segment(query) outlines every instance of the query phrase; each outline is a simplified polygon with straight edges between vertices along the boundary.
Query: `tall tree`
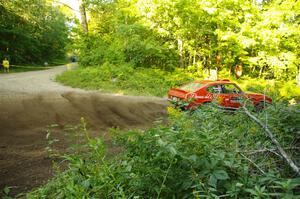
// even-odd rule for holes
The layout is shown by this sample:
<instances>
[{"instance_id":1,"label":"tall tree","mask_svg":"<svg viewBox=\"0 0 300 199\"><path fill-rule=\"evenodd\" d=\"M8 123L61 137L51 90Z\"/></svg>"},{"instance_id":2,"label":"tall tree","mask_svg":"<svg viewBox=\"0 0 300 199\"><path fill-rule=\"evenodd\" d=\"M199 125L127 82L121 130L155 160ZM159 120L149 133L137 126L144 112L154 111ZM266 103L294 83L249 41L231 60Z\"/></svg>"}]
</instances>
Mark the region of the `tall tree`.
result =
<instances>
[{"instance_id":1,"label":"tall tree","mask_svg":"<svg viewBox=\"0 0 300 199\"><path fill-rule=\"evenodd\" d=\"M168 68L183 67L198 73L205 69L216 68L223 70L232 71L234 66L242 64L245 72L249 75L271 78L295 78L300 55L297 50L300 46L296 39L300 36L299 25L299 2L294 0L272 1L264 1L260 4L258 1L228 0L162 0L158 1L140 0L124 0L114 1L90 0L84 5L88 6L90 16L89 20L91 39L83 38L83 44L80 51L88 58L86 64L102 64L103 60L115 62L112 58L117 54L118 60L133 63L134 66ZM107 56L107 50L102 50L111 48L111 52ZM94 38L98 42L92 41Z\"/></svg>"},{"instance_id":2,"label":"tall tree","mask_svg":"<svg viewBox=\"0 0 300 199\"><path fill-rule=\"evenodd\" d=\"M80 7L78 8L80 9L81 23L82 29L84 33L88 33L88 24L87 20L86 7L85 2L82 0L78 0L79 2Z\"/></svg>"},{"instance_id":3,"label":"tall tree","mask_svg":"<svg viewBox=\"0 0 300 199\"><path fill-rule=\"evenodd\" d=\"M0 44L2 44L0 48L0 55L2 59L4 56L8 56L13 63L34 63L48 61L59 58L64 57L65 53L65 46L68 40L68 33L67 20L63 13L61 12L59 7L54 6L51 1L41 0L17 0L13 1L1 0L0 3L1 12L0 23Z\"/></svg>"}]
</instances>

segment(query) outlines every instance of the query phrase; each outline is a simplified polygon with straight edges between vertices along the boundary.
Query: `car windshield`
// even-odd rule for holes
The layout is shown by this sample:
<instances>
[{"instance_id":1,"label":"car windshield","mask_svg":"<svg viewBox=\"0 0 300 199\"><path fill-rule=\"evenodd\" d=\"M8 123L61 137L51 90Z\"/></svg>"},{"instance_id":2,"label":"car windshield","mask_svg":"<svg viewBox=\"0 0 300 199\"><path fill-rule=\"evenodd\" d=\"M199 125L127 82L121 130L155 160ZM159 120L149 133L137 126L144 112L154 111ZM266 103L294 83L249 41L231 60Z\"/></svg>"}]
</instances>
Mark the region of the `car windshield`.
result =
<instances>
[{"instance_id":1,"label":"car windshield","mask_svg":"<svg viewBox=\"0 0 300 199\"><path fill-rule=\"evenodd\" d=\"M184 90L190 92L195 91L201 87L203 85L197 82L192 82L190 83L189 83L180 87L181 90Z\"/></svg>"},{"instance_id":2,"label":"car windshield","mask_svg":"<svg viewBox=\"0 0 300 199\"><path fill-rule=\"evenodd\" d=\"M234 84L226 84L222 85L222 87L223 93L228 94L235 94L242 93L242 91Z\"/></svg>"}]
</instances>

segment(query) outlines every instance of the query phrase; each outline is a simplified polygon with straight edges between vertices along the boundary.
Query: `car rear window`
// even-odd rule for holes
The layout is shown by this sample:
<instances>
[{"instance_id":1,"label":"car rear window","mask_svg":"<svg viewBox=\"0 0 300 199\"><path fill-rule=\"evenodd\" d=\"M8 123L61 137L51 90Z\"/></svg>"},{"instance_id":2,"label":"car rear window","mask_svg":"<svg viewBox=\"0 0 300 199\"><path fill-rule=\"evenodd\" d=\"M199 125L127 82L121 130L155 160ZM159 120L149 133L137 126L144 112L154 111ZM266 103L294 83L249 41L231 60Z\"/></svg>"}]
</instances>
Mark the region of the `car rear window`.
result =
<instances>
[{"instance_id":1,"label":"car rear window","mask_svg":"<svg viewBox=\"0 0 300 199\"><path fill-rule=\"evenodd\" d=\"M195 91L201 87L203 85L197 82L192 82L190 83L189 83L180 87L181 90L184 90L190 92Z\"/></svg>"}]
</instances>

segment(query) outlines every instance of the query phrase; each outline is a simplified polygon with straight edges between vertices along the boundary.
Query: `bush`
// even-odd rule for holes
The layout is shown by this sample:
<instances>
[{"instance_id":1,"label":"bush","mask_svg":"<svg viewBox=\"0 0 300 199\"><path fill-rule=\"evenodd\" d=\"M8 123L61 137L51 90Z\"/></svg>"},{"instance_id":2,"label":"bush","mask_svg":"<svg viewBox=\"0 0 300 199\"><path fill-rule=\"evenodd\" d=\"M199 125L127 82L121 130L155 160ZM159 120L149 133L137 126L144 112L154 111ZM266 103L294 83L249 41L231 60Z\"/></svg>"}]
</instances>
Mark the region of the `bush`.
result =
<instances>
[{"instance_id":1,"label":"bush","mask_svg":"<svg viewBox=\"0 0 300 199\"><path fill-rule=\"evenodd\" d=\"M146 95L165 96L170 88L180 85L192 79L185 73L183 71L177 70L173 72L168 72L158 69L136 68L129 64L124 64L117 66L106 62L102 66L94 67L80 68L76 70L68 71L61 75L57 77L58 81L70 86L88 89L98 89L103 90L107 92L114 92L128 94L142 95Z\"/></svg>"},{"instance_id":2,"label":"bush","mask_svg":"<svg viewBox=\"0 0 300 199\"><path fill-rule=\"evenodd\" d=\"M172 71L178 63L179 58L176 51L165 46L164 45L165 42L160 41L160 38L156 36L153 32L142 25L137 23L132 24L119 24L113 33L103 35L90 33L91 34L85 36L78 40L75 46L79 53L79 63L83 66L94 66L101 65L107 62L120 65L129 63L136 68L138 67L149 68L154 67L165 70Z\"/></svg>"},{"instance_id":3,"label":"bush","mask_svg":"<svg viewBox=\"0 0 300 199\"><path fill-rule=\"evenodd\" d=\"M121 132L117 130L112 130L116 143L124 148L123 152L108 161L105 157L104 144L99 138L92 139L88 138L86 144L82 146L85 153L72 153L63 157L69 162L69 169L58 174L56 178L46 185L29 194L28 198L66 198L75 196L81 198L219 198L223 197L230 198L296 198L300 193L299 187L300 183L300 178L293 178L293 174L285 163L272 152L274 148L268 139L263 134L261 129L241 112L230 114L206 107L202 107L193 114L180 112L170 107L169 125L159 125L146 131L137 131ZM278 131L284 136L278 137L285 148L291 144L289 138L278 127ZM300 158L299 149L293 158ZM265 113L261 113L257 117L263 117ZM295 134L295 138L299 139L299 134ZM294 118L294 114L289 115Z\"/></svg>"},{"instance_id":4,"label":"bush","mask_svg":"<svg viewBox=\"0 0 300 199\"><path fill-rule=\"evenodd\" d=\"M296 82L292 80L286 81L269 80L245 77L241 78L243 79L237 80L237 81L240 86L245 90L254 92L263 93L265 92L267 96L268 95L277 100L289 100L294 98L295 100L300 101L300 86L296 84Z\"/></svg>"}]
</instances>

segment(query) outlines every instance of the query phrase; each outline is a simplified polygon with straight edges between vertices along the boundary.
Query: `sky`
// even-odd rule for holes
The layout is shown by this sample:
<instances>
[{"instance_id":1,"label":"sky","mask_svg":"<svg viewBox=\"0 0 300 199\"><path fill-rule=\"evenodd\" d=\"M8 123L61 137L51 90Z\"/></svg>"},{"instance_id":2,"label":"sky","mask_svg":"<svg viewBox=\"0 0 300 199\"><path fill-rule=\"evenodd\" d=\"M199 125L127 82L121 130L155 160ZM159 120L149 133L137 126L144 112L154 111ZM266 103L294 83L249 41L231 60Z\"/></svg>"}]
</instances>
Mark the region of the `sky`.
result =
<instances>
[{"instance_id":1,"label":"sky","mask_svg":"<svg viewBox=\"0 0 300 199\"><path fill-rule=\"evenodd\" d=\"M61 2L70 6L73 10L72 10L77 17L79 19L80 19L79 6L79 0L58 0Z\"/></svg>"}]
</instances>

